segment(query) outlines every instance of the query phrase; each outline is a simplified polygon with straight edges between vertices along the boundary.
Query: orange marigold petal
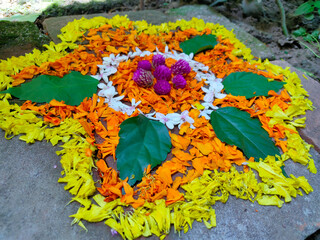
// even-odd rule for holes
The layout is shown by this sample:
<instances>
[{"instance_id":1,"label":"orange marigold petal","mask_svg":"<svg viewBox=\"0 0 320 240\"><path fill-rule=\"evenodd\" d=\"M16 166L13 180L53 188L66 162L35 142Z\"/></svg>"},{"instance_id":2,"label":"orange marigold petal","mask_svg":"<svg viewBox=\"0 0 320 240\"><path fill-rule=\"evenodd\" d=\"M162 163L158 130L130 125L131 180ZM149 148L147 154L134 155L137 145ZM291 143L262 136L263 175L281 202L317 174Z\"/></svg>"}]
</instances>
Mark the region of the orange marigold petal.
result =
<instances>
[{"instance_id":1,"label":"orange marigold petal","mask_svg":"<svg viewBox=\"0 0 320 240\"><path fill-rule=\"evenodd\" d=\"M178 201L180 201L184 200L184 197L182 193L175 189L169 188L167 192L167 197L166 204L167 206Z\"/></svg>"}]
</instances>

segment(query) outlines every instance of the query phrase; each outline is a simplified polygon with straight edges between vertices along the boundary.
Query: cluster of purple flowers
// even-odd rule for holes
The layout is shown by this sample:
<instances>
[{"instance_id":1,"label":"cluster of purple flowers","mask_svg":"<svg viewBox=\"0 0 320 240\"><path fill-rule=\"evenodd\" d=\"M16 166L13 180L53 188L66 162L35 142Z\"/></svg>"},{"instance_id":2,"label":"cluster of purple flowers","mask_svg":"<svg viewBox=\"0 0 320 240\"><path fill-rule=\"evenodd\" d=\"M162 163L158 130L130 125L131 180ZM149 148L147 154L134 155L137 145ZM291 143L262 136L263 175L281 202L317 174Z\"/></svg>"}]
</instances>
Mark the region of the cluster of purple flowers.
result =
<instances>
[{"instance_id":1,"label":"cluster of purple flowers","mask_svg":"<svg viewBox=\"0 0 320 240\"><path fill-rule=\"evenodd\" d=\"M171 86L169 82L172 78L173 87L177 89L186 87L186 82L184 76L190 73L191 69L189 63L186 61L181 59L177 61L174 65L172 65L170 70L165 64L165 59L163 55L158 54L153 56L152 60L152 64L147 60L139 61L137 70L134 72L133 79L139 86L144 87L149 87L153 84L153 80L155 77L157 81L154 87L155 92L159 95L165 95L169 94L171 90ZM152 75L152 69L155 69ZM175 75L171 78L172 74Z\"/></svg>"}]
</instances>

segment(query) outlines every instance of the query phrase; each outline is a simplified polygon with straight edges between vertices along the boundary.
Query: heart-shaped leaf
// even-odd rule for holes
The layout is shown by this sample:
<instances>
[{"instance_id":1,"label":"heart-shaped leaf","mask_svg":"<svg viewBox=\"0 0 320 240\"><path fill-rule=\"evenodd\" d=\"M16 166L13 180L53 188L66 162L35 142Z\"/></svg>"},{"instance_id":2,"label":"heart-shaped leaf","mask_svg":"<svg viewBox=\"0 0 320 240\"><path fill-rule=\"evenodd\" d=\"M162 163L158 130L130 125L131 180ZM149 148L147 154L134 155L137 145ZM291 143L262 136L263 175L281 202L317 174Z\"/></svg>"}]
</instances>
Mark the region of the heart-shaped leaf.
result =
<instances>
[{"instance_id":1,"label":"heart-shaped leaf","mask_svg":"<svg viewBox=\"0 0 320 240\"><path fill-rule=\"evenodd\" d=\"M256 96L268 96L268 92L271 90L278 91L282 88L285 83L277 81L268 81L267 77L250 72L235 72L230 74L224 79L223 83L225 91L235 96L245 96L247 99Z\"/></svg>"},{"instance_id":2,"label":"heart-shaped leaf","mask_svg":"<svg viewBox=\"0 0 320 240\"><path fill-rule=\"evenodd\" d=\"M5 91L0 92L0 93L9 93L13 95L21 100L30 100L38 103L49 102L54 99L58 101L65 101L66 104L71 105L78 105L82 102L84 98L92 96L97 90L98 80L90 76L85 76L78 72L72 72L66 75L62 78L54 76L46 75L42 75L34 79L30 82L25 83L18 87L11 88Z\"/></svg>"},{"instance_id":3,"label":"heart-shaped leaf","mask_svg":"<svg viewBox=\"0 0 320 240\"><path fill-rule=\"evenodd\" d=\"M151 120L142 115L138 115L138 116L127 119L120 126L119 136L120 138L119 143L116 149L117 169L119 170L121 179L129 178L128 182L131 186L137 181L142 179L144 170L150 164L152 169L166 159L168 153L171 149L171 139L165 125L157 121Z\"/></svg>"},{"instance_id":4,"label":"heart-shaped leaf","mask_svg":"<svg viewBox=\"0 0 320 240\"><path fill-rule=\"evenodd\" d=\"M259 161L260 158L265 159L269 155L281 155L279 150L269 136L267 132L263 129L261 124L259 120L255 118L251 118L249 113L240 110L234 107L224 107L212 112L211 115L211 123L216 134L219 139L224 142L228 144L237 146L238 148L242 150L247 158L254 157L255 161Z\"/></svg>"},{"instance_id":5,"label":"heart-shaped leaf","mask_svg":"<svg viewBox=\"0 0 320 240\"><path fill-rule=\"evenodd\" d=\"M310 13L314 11L313 3L310 1L308 1L302 4L295 10L294 15L296 16Z\"/></svg>"},{"instance_id":6,"label":"heart-shaped leaf","mask_svg":"<svg viewBox=\"0 0 320 240\"><path fill-rule=\"evenodd\" d=\"M292 32L293 35L297 37L300 36L305 36L307 33L305 28L301 27L300 28Z\"/></svg>"},{"instance_id":7,"label":"heart-shaped leaf","mask_svg":"<svg viewBox=\"0 0 320 240\"><path fill-rule=\"evenodd\" d=\"M201 35L195 36L195 37L180 43L180 47L186 55L187 54L194 53L194 55L198 53L209 49L213 49L216 44L217 44L216 37L215 35L210 34L208 35Z\"/></svg>"}]
</instances>

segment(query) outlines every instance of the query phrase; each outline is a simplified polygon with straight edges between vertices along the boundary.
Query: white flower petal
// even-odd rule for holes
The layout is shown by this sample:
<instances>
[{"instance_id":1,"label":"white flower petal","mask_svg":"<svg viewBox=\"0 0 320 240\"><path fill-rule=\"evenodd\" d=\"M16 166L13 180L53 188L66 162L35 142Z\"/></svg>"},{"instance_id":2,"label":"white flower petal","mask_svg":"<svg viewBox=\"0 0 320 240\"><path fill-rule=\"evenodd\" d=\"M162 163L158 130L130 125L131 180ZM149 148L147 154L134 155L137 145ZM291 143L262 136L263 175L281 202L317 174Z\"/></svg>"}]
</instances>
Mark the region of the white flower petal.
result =
<instances>
[{"instance_id":1,"label":"white flower petal","mask_svg":"<svg viewBox=\"0 0 320 240\"><path fill-rule=\"evenodd\" d=\"M100 83L96 86L101 89L106 89L107 87L107 85L103 83Z\"/></svg>"},{"instance_id":2,"label":"white flower petal","mask_svg":"<svg viewBox=\"0 0 320 240\"><path fill-rule=\"evenodd\" d=\"M214 99L214 93L212 92L207 93L204 97L203 100L206 102L212 103Z\"/></svg>"},{"instance_id":3,"label":"white flower petal","mask_svg":"<svg viewBox=\"0 0 320 240\"><path fill-rule=\"evenodd\" d=\"M110 67L107 67L104 73L108 75L109 76L117 72L117 68L113 66L108 66Z\"/></svg>"},{"instance_id":4,"label":"white flower petal","mask_svg":"<svg viewBox=\"0 0 320 240\"><path fill-rule=\"evenodd\" d=\"M170 113L166 115L166 116L172 123L176 125L180 123L181 121L181 115L177 113Z\"/></svg>"},{"instance_id":5,"label":"white flower petal","mask_svg":"<svg viewBox=\"0 0 320 240\"><path fill-rule=\"evenodd\" d=\"M109 82L108 75L106 74L102 74L102 78L107 84Z\"/></svg>"},{"instance_id":6,"label":"white flower petal","mask_svg":"<svg viewBox=\"0 0 320 240\"><path fill-rule=\"evenodd\" d=\"M121 95L117 97L112 98L116 101L119 101L123 99L125 96L123 95Z\"/></svg>"},{"instance_id":7,"label":"white flower petal","mask_svg":"<svg viewBox=\"0 0 320 240\"><path fill-rule=\"evenodd\" d=\"M227 95L228 94L216 93L215 96L216 98L221 99L225 98Z\"/></svg>"},{"instance_id":8,"label":"white flower petal","mask_svg":"<svg viewBox=\"0 0 320 240\"><path fill-rule=\"evenodd\" d=\"M201 112L199 116L199 117L203 116L208 120L210 120L210 117L207 112Z\"/></svg>"},{"instance_id":9,"label":"white flower petal","mask_svg":"<svg viewBox=\"0 0 320 240\"><path fill-rule=\"evenodd\" d=\"M164 114L160 113L157 112L156 115L156 119L162 122L163 120L163 124L166 118L166 116Z\"/></svg>"},{"instance_id":10,"label":"white flower petal","mask_svg":"<svg viewBox=\"0 0 320 240\"><path fill-rule=\"evenodd\" d=\"M168 121L166 124L166 125L169 129L173 129L174 128L174 124L172 122Z\"/></svg>"},{"instance_id":11,"label":"white flower petal","mask_svg":"<svg viewBox=\"0 0 320 240\"><path fill-rule=\"evenodd\" d=\"M204 111L205 110L211 109L209 108L216 110L214 109L218 109L218 107L213 105L213 104L209 102L205 102L201 104L205 107Z\"/></svg>"},{"instance_id":12,"label":"white flower petal","mask_svg":"<svg viewBox=\"0 0 320 240\"><path fill-rule=\"evenodd\" d=\"M194 124L194 119L190 117L188 117L187 116L186 121L192 124L193 122Z\"/></svg>"},{"instance_id":13,"label":"white flower petal","mask_svg":"<svg viewBox=\"0 0 320 240\"><path fill-rule=\"evenodd\" d=\"M139 55L142 57L150 55L152 53L149 51L144 51Z\"/></svg>"},{"instance_id":14,"label":"white flower petal","mask_svg":"<svg viewBox=\"0 0 320 240\"><path fill-rule=\"evenodd\" d=\"M209 88L204 87L201 87L201 89L206 93L208 93L213 92L208 89Z\"/></svg>"},{"instance_id":15,"label":"white flower petal","mask_svg":"<svg viewBox=\"0 0 320 240\"><path fill-rule=\"evenodd\" d=\"M97 95L100 97L105 97L103 93L103 91L99 91Z\"/></svg>"}]
</instances>

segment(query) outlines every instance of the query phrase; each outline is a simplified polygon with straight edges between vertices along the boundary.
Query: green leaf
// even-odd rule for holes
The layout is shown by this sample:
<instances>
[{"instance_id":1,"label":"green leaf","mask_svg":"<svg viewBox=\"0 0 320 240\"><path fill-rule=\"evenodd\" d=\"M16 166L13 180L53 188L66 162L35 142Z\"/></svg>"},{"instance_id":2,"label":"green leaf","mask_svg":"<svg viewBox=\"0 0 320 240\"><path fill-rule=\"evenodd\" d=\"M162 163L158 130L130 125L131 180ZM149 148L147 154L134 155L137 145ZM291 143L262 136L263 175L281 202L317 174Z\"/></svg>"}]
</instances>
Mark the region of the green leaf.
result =
<instances>
[{"instance_id":1,"label":"green leaf","mask_svg":"<svg viewBox=\"0 0 320 240\"><path fill-rule=\"evenodd\" d=\"M84 98L92 96L97 90L98 80L94 78L89 76L85 76L78 72L72 72L66 75L62 78L56 77L57 76L42 75L34 79L30 82L25 83L18 87L11 88L5 91L1 91L0 94L5 93L9 93L13 95L21 100L30 100L33 102L41 103L45 102L48 103L54 99L58 101L65 101L66 104L71 105L78 105L82 102Z\"/></svg>"},{"instance_id":2,"label":"green leaf","mask_svg":"<svg viewBox=\"0 0 320 240\"><path fill-rule=\"evenodd\" d=\"M319 9L320 9L320 1L316 1L313 3L314 7L315 7Z\"/></svg>"},{"instance_id":3,"label":"green leaf","mask_svg":"<svg viewBox=\"0 0 320 240\"><path fill-rule=\"evenodd\" d=\"M180 47L186 55L187 54L194 53L194 55L198 53L209 49L213 49L216 44L217 44L216 37L215 35L210 34L208 35L201 35L195 36L195 37L180 43Z\"/></svg>"},{"instance_id":4,"label":"green leaf","mask_svg":"<svg viewBox=\"0 0 320 240\"><path fill-rule=\"evenodd\" d=\"M314 40L313 36L309 34L307 36L303 37L304 40L310 43L312 43Z\"/></svg>"},{"instance_id":5,"label":"green leaf","mask_svg":"<svg viewBox=\"0 0 320 240\"><path fill-rule=\"evenodd\" d=\"M318 38L320 34L320 31L318 30L314 30L311 34L313 37Z\"/></svg>"},{"instance_id":6,"label":"green leaf","mask_svg":"<svg viewBox=\"0 0 320 240\"><path fill-rule=\"evenodd\" d=\"M310 1L307 2L302 4L295 10L294 15L296 16L306 14L313 12L314 8L313 5L314 4Z\"/></svg>"},{"instance_id":7,"label":"green leaf","mask_svg":"<svg viewBox=\"0 0 320 240\"><path fill-rule=\"evenodd\" d=\"M235 96L245 96L247 99L256 96L268 96L268 92L271 90L278 91L282 88L285 83L276 81L268 81L267 77L250 72L235 72L230 74L224 79L223 83L225 91Z\"/></svg>"},{"instance_id":8,"label":"green leaf","mask_svg":"<svg viewBox=\"0 0 320 240\"><path fill-rule=\"evenodd\" d=\"M309 21L313 19L314 19L314 14L310 13L308 15L307 13L304 17L305 19Z\"/></svg>"},{"instance_id":9,"label":"green leaf","mask_svg":"<svg viewBox=\"0 0 320 240\"><path fill-rule=\"evenodd\" d=\"M300 28L294 31L293 30L293 35L297 37L301 36L305 36L307 33L306 34L306 29L302 27L300 27Z\"/></svg>"},{"instance_id":10,"label":"green leaf","mask_svg":"<svg viewBox=\"0 0 320 240\"><path fill-rule=\"evenodd\" d=\"M280 155L280 150L276 147L266 131L262 127L260 121L256 118L251 118L249 113L240 110L234 107L224 107L212 112L211 115L211 123L216 134L219 139L224 142L230 145L234 145L241 149L247 158L254 157L255 161L259 161L260 158L265 159L269 155Z\"/></svg>"},{"instance_id":11,"label":"green leaf","mask_svg":"<svg viewBox=\"0 0 320 240\"><path fill-rule=\"evenodd\" d=\"M144 169L150 164L152 169L166 159L168 153L171 149L171 139L165 125L157 121L151 120L140 114L139 116L130 118L124 121L120 126L119 136L120 138L119 143L116 149L117 167L120 173L120 178L124 180L127 176L129 179L128 183L132 186L137 181L142 180Z\"/></svg>"}]
</instances>

